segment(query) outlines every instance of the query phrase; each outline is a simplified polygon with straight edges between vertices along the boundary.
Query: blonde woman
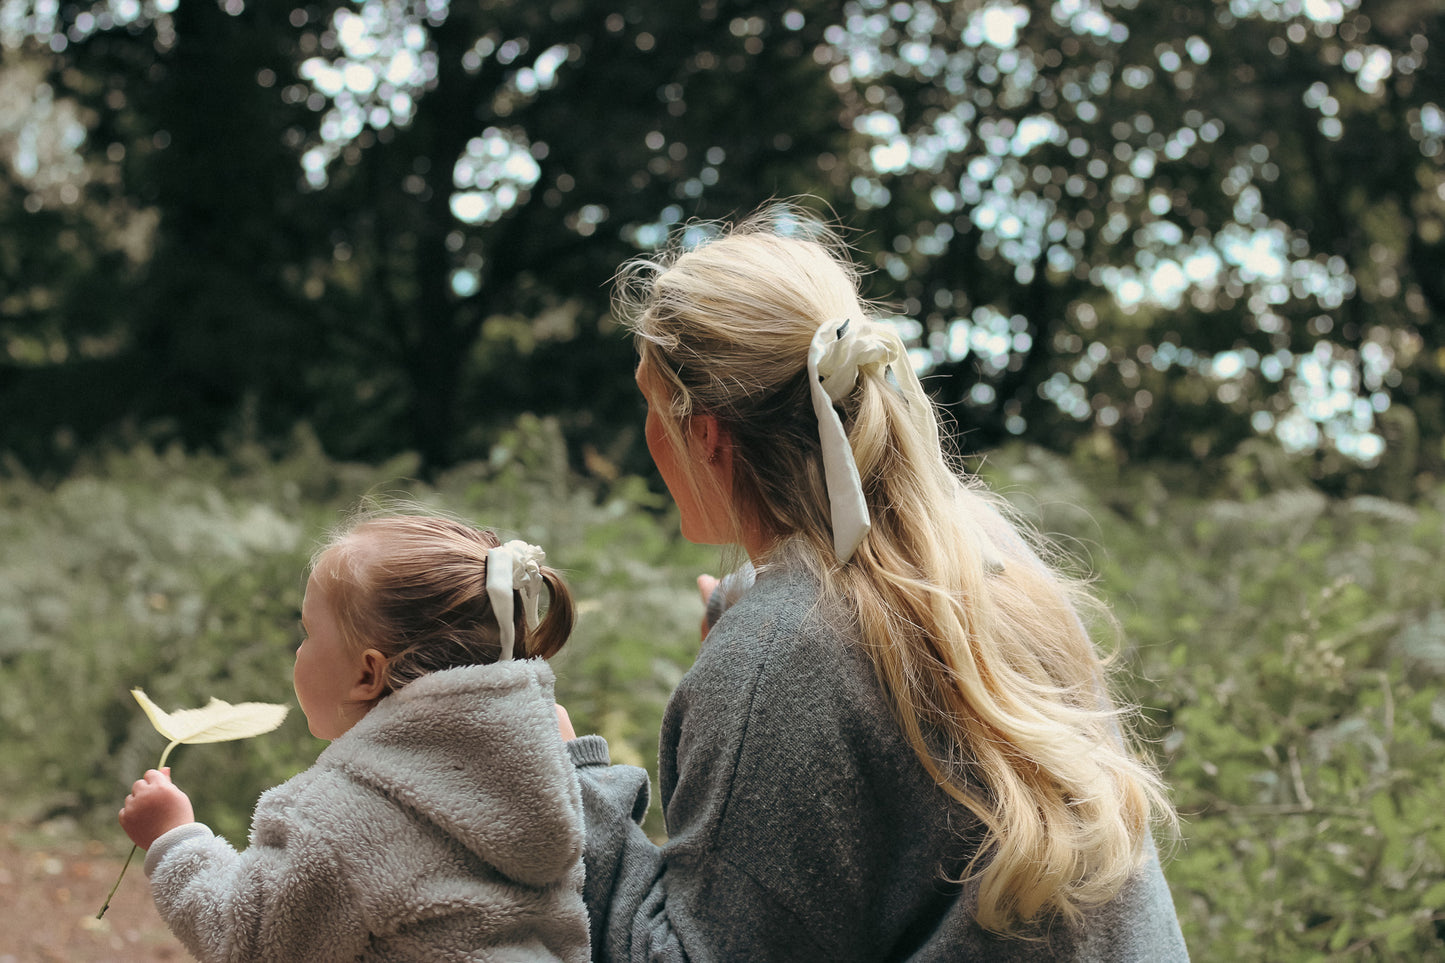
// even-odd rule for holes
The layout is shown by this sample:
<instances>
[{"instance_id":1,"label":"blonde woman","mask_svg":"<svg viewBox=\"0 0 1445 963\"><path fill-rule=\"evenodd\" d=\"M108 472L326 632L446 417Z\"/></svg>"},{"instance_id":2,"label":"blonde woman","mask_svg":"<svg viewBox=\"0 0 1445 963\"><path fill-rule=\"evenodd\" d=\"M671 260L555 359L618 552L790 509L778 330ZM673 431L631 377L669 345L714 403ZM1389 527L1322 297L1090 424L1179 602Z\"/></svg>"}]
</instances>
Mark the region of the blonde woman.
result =
<instances>
[{"instance_id":1,"label":"blonde woman","mask_svg":"<svg viewBox=\"0 0 1445 963\"><path fill-rule=\"evenodd\" d=\"M1033 550L998 498L949 464L936 415L891 327L869 319L853 265L828 229L794 209L774 208L700 246L624 268L618 301L641 353L636 379L648 405L646 440L692 542L741 546L757 571L756 583L719 618L667 708L660 741L661 798L669 840L657 848L633 822L646 808L646 780L627 767L607 765L606 744L595 735L569 742L582 784L586 823L587 898L596 960L1182 960L1188 958L1150 834L1169 811L1157 774L1132 752L1084 618L1090 598Z\"/></svg>"}]
</instances>

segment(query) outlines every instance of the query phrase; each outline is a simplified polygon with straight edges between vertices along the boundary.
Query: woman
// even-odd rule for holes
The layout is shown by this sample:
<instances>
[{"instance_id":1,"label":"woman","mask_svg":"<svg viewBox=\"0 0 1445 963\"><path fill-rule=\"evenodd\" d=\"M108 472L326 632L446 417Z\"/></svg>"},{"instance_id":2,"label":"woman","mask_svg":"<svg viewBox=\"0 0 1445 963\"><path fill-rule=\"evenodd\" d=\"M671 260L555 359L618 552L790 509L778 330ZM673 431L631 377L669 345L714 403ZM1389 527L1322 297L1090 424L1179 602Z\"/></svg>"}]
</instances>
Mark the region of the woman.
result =
<instances>
[{"instance_id":1,"label":"woman","mask_svg":"<svg viewBox=\"0 0 1445 963\"><path fill-rule=\"evenodd\" d=\"M869 320L854 267L826 228L793 210L776 208L694 249L624 268L618 303L640 346L637 382L648 403L646 441L680 512L683 535L694 542L742 546L758 573L756 583L719 619L667 707L660 741L660 784L669 842L656 848L634 823L646 810L646 779L628 767L608 766L605 742L593 735L569 742L581 778L587 827L587 891L596 960L1176 960L1188 958L1150 836L1153 823L1171 818L1157 774L1128 749L1100 660L1079 613L1098 606L1032 550L998 498L949 465L935 413L891 327Z\"/></svg>"}]
</instances>

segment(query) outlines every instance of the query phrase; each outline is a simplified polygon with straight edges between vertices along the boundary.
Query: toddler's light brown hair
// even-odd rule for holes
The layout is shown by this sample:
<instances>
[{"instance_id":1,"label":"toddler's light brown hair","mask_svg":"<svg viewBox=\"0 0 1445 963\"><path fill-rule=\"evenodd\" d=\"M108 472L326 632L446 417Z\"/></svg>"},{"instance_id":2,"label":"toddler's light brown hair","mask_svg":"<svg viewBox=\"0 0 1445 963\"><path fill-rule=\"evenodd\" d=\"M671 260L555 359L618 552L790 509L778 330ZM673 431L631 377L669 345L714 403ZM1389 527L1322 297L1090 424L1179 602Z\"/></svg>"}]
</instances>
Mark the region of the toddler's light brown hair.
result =
<instances>
[{"instance_id":1,"label":"toddler's light brown hair","mask_svg":"<svg viewBox=\"0 0 1445 963\"><path fill-rule=\"evenodd\" d=\"M497 662L501 651L500 629L487 592L487 555L501 543L496 533L444 516L413 514L363 514L343 527L312 558L312 574L326 593L343 640L359 652L373 647L386 657L386 692L395 691L427 673L449 668ZM546 613L535 628L527 628L522 600L514 599L515 658L550 658L564 646L574 624L575 608L569 589L556 570L542 565L541 574L548 596Z\"/></svg>"}]
</instances>

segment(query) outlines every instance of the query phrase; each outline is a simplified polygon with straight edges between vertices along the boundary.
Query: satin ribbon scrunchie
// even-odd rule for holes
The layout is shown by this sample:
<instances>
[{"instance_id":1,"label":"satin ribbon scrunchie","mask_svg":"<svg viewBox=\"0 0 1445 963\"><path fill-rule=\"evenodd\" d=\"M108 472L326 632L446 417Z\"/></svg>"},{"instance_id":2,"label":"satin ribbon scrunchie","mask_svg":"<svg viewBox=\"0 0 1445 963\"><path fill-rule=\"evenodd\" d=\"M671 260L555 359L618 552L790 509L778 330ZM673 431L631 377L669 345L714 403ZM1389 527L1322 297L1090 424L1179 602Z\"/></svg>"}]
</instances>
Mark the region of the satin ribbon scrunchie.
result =
<instances>
[{"instance_id":1,"label":"satin ribbon scrunchie","mask_svg":"<svg viewBox=\"0 0 1445 963\"><path fill-rule=\"evenodd\" d=\"M487 593L500 629L501 649L499 660L512 659L515 642L513 591L517 592L522 599L527 629L534 629L538 623L538 609L543 580L540 567L546 556L542 549L519 540L512 540L487 552Z\"/></svg>"},{"instance_id":2,"label":"satin ribbon scrunchie","mask_svg":"<svg viewBox=\"0 0 1445 963\"><path fill-rule=\"evenodd\" d=\"M860 326L848 319L833 319L820 324L811 342L807 363L812 401L818 424L825 479L830 507L835 553L840 563L846 563L872 526L855 460L841 418L834 406L848 397L856 387L860 370L869 366L880 366L885 369L899 360L901 356L897 343L885 337L859 331Z\"/></svg>"}]
</instances>

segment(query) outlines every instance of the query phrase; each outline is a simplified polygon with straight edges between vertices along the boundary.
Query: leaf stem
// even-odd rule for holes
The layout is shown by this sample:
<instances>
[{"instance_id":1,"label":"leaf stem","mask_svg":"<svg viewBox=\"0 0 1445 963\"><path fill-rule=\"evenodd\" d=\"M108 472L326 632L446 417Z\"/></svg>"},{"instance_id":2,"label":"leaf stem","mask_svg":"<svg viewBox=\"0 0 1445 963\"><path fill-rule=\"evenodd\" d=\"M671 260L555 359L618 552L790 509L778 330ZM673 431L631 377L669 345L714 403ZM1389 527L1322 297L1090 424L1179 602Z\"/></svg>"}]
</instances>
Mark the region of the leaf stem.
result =
<instances>
[{"instance_id":1,"label":"leaf stem","mask_svg":"<svg viewBox=\"0 0 1445 963\"><path fill-rule=\"evenodd\" d=\"M102 919L109 907L111 902L121 883L139 847L133 844L131 849L114 884L108 894L105 903L97 914L96 919ZM174 748L180 744L180 740L173 740L164 749L156 768L164 771L169 755Z\"/></svg>"},{"instance_id":2,"label":"leaf stem","mask_svg":"<svg viewBox=\"0 0 1445 963\"><path fill-rule=\"evenodd\" d=\"M107 896L105 903L97 914L96 919L102 919L109 907L112 899L117 891L122 880L139 846L133 845L118 877Z\"/></svg>"}]
</instances>

